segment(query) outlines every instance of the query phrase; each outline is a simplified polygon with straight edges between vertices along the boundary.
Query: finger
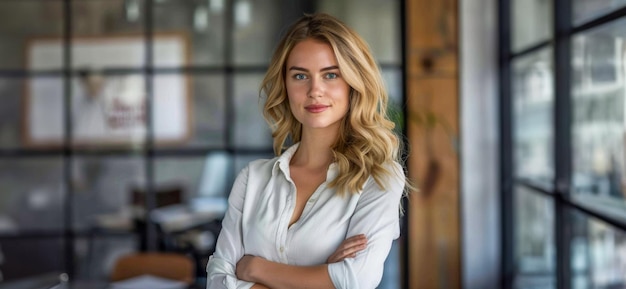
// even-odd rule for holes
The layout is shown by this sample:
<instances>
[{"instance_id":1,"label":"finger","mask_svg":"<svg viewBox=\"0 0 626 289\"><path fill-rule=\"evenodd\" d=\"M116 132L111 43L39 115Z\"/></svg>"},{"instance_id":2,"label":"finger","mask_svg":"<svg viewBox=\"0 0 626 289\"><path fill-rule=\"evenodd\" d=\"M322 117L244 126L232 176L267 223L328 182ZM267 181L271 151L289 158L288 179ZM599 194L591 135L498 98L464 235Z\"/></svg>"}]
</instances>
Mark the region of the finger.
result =
<instances>
[{"instance_id":1,"label":"finger","mask_svg":"<svg viewBox=\"0 0 626 289\"><path fill-rule=\"evenodd\" d=\"M364 238L356 238L358 239L348 240L348 239L344 241L334 253L341 256L345 256L355 251L359 251L365 248L367 244L367 240Z\"/></svg>"},{"instance_id":2,"label":"finger","mask_svg":"<svg viewBox=\"0 0 626 289\"><path fill-rule=\"evenodd\" d=\"M332 254L329 260L336 261L340 261L346 258L352 257L356 256L356 253L360 252L366 248L366 244L361 244L355 246L344 248L340 248L339 250Z\"/></svg>"},{"instance_id":3,"label":"finger","mask_svg":"<svg viewBox=\"0 0 626 289\"><path fill-rule=\"evenodd\" d=\"M352 257L356 256L356 252L363 250L366 246L367 242L367 238L363 233L358 235L352 236L344 240L330 257L328 257L327 262L330 263L338 262L346 258Z\"/></svg>"},{"instance_id":4,"label":"finger","mask_svg":"<svg viewBox=\"0 0 626 289\"><path fill-rule=\"evenodd\" d=\"M352 247L336 252L329 257L327 261L328 263L332 263L339 262L347 258L354 258L359 251L361 251L367 247L364 243L363 245Z\"/></svg>"},{"instance_id":5,"label":"finger","mask_svg":"<svg viewBox=\"0 0 626 289\"><path fill-rule=\"evenodd\" d=\"M365 249L366 248L366 244L365 243L361 244L360 244L343 249L341 255L342 257L346 257L361 251Z\"/></svg>"},{"instance_id":6,"label":"finger","mask_svg":"<svg viewBox=\"0 0 626 289\"><path fill-rule=\"evenodd\" d=\"M345 239L344 242L348 241L359 240L366 239L366 236L363 234L358 234L360 235L356 235Z\"/></svg>"},{"instance_id":7,"label":"finger","mask_svg":"<svg viewBox=\"0 0 626 289\"><path fill-rule=\"evenodd\" d=\"M340 248L344 248L356 246L367 243L367 240L364 235L359 235L347 239L342 242L339 247Z\"/></svg>"}]
</instances>

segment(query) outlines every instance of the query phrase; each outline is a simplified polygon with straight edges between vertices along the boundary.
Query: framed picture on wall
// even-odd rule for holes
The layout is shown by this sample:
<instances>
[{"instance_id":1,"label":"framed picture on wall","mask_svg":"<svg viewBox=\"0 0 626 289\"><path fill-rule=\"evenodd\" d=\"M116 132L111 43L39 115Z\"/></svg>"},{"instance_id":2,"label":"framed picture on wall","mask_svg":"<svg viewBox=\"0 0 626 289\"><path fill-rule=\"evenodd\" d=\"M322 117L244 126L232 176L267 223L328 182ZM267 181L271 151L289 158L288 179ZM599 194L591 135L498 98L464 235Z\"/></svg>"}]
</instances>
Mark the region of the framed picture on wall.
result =
<instances>
[{"instance_id":1,"label":"framed picture on wall","mask_svg":"<svg viewBox=\"0 0 626 289\"><path fill-rule=\"evenodd\" d=\"M64 122L65 112L64 95L69 92L71 110L69 114L72 130L72 145L77 146L133 146L146 141L148 115L146 105L147 89L146 75L143 69L146 65L146 42L143 35L125 36L76 37L71 44L71 67L72 75L69 81L69 91L64 89L63 77L34 76L26 80L23 113L23 141L27 147L60 146L64 140ZM159 145L175 145L185 143L190 139L192 131L191 126L190 87L188 78L182 73L153 74L152 87L152 117L154 141ZM161 34L153 37L153 56L155 67L183 67L187 65L189 57L188 39L185 34ZM49 55L62 55L63 38L32 39L27 45L27 68L31 71L57 70L63 67L63 60Z\"/></svg>"}]
</instances>

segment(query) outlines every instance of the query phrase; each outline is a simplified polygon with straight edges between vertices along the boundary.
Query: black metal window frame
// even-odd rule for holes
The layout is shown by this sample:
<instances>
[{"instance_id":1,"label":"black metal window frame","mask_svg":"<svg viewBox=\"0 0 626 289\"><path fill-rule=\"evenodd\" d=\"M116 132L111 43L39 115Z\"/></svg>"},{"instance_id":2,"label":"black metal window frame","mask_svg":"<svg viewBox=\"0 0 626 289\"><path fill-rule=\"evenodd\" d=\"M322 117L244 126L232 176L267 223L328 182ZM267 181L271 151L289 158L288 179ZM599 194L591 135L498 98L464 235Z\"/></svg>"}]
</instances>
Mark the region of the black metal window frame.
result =
<instances>
[{"instance_id":1,"label":"black metal window frame","mask_svg":"<svg viewBox=\"0 0 626 289\"><path fill-rule=\"evenodd\" d=\"M56 0L62 4L63 13L62 50L63 68L59 70L39 71L12 69L0 69L0 77L4 78L63 77L63 104L65 112L63 116L63 142L61 147L46 149L10 148L0 148L0 159L16 159L58 157L62 159L63 173L63 183L70 184L73 178L72 164L75 157L92 156L99 157L118 156L142 156L144 161L146 188L146 215L156 207L155 190L155 159L162 157L203 157L214 151L228 152L232 156L249 156L267 154L274 154L271 145L265 148L246 148L238 147L233 144L233 126L235 111L234 96L235 74L265 73L268 65L235 65L233 52L234 40L234 19L233 15L234 1L225 1L224 44L224 65L193 65L171 68L154 68L153 51L154 24L153 13L155 0L143 0L143 34L145 41L145 66L140 68L128 68L120 67L100 70L103 75L130 74L141 74L146 76L144 86L146 93L146 134L142 148L114 148L86 149L72 146L72 122L71 115L72 77L81 75L84 71L72 68L73 11L72 4L78 0ZM224 76L224 95L226 112L224 122L225 142L224 146L213 146L185 148L157 148L154 144L154 128L151 116L153 101L154 76L175 73L190 75L217 75ZM72 228L73 217L73 186L65 185L63 205L63 230L56 232L45 232L35 231L16 234L0 234L0 239L20 239L61 238L63 242L64 270L72 279L76 270L75 251L75 242L78 238L96 235L103 237L122 237L138 234L138 232L121 233L101 232L85 232L77 231ZM405 0L398 0L398 7L401 34L400 39L400 53L401 61L397 63L380 63L381 69L393 69L401 72L402 89L402 102L406 103L406 34ZM408 213L403 218L403 229L401 237L401 255L402 270L399 274L403 288L408 288L409 271L408 266ZM154 223L148 222L144 232L147 237L147 250L152 251L157 250L157 229ZM302 0L295 4L304 13L314 13L313 1ZM405 124L407 119L407 108L403 104L402 109ZM409 140L402 138L406 147ZM406 124L402 133L406 136ZM406 199L404 207L408 209Z\"/></svg>"},{"instance_id":2,"label":"black metal window frame","mask_svg":"<svg viewBox=\"0 0 626 289\"><path fill-rule=\"evenodd\" d=\"M513 288L515 278L514 239L514 216L516 207L513 198L514 186L529 188L554 202L554 237L556 249L556 288L561 289L571 288L571 280L569 240L571 229L570 211L575 211L607 223L620 230L626 231L626 222L583 206L571 200L570 196L572 167L571 129L572 125L571 106L571 39L574 34L593 29L618 19L626 18L626 7L620 8L610 13L576 25L572 25L572 0L552 0L553 6L552 38L540 42L518 52L511 52L512 19L511 14L512 0L500 0L498 4L499 87L500 99L499 107L500 111L500 172L501 237L502 241L500 283L502 288ZM554 65L554 109L553 113L555 178L550 186L527 179L517 178L513 175L514 162L514 126L511 84L511 64L513 60L533 53L551 46Z\"/></svg>"}]
</instances>

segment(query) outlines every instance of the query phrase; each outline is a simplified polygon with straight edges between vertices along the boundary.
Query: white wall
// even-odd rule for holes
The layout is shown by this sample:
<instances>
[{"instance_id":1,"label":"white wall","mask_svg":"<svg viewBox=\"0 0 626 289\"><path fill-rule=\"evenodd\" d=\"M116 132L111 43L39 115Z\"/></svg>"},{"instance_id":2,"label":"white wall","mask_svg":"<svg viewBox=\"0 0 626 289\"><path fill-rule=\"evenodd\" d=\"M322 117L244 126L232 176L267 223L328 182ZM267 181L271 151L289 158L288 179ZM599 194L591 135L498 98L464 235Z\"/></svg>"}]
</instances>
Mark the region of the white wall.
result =
<instances>
[{"instance_id":1,"label":"white wall","mask_svg":"<svg viewBox=\"0 0 626 289\"><path fill-rule=\"evenodd\" d=\"M499 173L498 132L498 89L497 0L460 0L460 62L461 72L460 76L461 88L460 94L461 102L461 150L462 156L461 167L462 179L461 183L462 245L462 288L471 289L499 288L501 243L500 236L499 193L498 189Z\"/></svg>"}]
</instances>

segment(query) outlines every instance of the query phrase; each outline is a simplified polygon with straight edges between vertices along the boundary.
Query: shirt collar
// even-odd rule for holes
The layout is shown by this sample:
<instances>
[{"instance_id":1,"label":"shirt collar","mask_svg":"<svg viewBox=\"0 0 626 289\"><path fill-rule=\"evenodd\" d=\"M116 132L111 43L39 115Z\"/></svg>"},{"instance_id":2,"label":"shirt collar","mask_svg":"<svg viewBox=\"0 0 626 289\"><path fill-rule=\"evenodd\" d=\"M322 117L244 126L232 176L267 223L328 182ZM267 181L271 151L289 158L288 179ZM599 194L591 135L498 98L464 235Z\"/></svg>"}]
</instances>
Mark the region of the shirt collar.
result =
<instances>
[{"instance_id":1,"label":"shirt collar","mask_svg":"<svg viewBox=\"0 0 626 289\"><path fill-rule=\"evenodd\" d=\"M282 171L285 176L290 180L290 171L289 167L290 161L299 146L300 143L296 143L290 147L280 156L274 164L272 171L273 178L278 170ZM334 179L338 174L338 165L334 162L330 164L327 173L327 181Z\"/></svg>"},{"instance_id":2,"label":"shirt collar","mask_svg":"<svg viewBox=\"0 0 626 289\"><path fill-rule=\"evenodd\" d=\"M277 171L277 170L281 170L286 177L287 175L290 179L289 167L290 161L299 146L299 142L290 147L284 152L281 155L274 164L273 171L272 169L272 174L274 177Z\"/></svg>"}]
</instances>

